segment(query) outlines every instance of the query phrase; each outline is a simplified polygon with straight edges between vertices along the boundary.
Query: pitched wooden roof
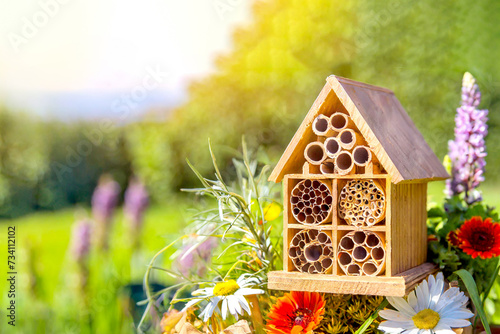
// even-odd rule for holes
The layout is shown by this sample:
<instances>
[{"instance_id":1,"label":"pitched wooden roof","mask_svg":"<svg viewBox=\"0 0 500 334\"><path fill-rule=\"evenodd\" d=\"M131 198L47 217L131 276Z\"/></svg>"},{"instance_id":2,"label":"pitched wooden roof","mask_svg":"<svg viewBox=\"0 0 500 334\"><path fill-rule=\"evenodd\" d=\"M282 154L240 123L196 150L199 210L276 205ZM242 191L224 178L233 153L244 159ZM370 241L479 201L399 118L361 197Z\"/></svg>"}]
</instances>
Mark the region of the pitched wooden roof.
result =
<instances>
[{"instance_id":1,"label":"pitched wooden roof","mask_svg":"<svg viewBox=\"0 0 500 334\"><path fill-rule=\"evenodd\" d=\"M406 182L442 180L448 178L448 174L439 160L428 145L392 91L385 88L374 86L332 75L327 78L327 82L273 171L269 180L275 182L280 182L285 174L301 173L296 166L302 166L305 161L303 151L308 143L315 140L316 136L312 130L312 123L319 114L330 114L334 111L343 110L347 111L356 126L384 168L390 176L393 183Z\"/></svg>"}]
</instances>

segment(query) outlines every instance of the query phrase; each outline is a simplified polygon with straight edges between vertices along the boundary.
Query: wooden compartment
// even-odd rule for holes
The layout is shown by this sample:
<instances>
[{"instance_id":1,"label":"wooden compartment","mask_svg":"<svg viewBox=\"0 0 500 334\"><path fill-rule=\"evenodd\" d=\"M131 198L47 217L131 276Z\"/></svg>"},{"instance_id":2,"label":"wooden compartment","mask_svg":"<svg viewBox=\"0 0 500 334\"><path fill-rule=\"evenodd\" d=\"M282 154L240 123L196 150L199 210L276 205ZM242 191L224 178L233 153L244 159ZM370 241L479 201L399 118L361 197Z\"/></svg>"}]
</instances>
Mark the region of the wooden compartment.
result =
<instances>
[{"instance_id":1,"label":"wooden compartment","mask_svg":"<svg viewBox=\"0 0 500 334\"><path fill-rule=\"evenodd\" d=\"M375 231L367 229L353 229L351 230L342 230L337 232L337 236L336 245L337 243L336 253L337 275L342 276L384 276L386 272L387 252L387 245L385 241L385 232ZM351 266L358 267L360 274L347 275ZM376 268L374 273L369 272L372 263ZM364 249L365 253L362 255L358 255L358 249ZM358 235L363 235L363 240L358 239Z\"/></svg>"},{"instance_id":2,"label":"wooden compartment","mask_svg":"<svg viewBox=\"0 0 500 334\"><path fill-rule=\"evenodd\" d=\"M390 198L387 197L387 187L389 184L387 177L381 177L382 175L376 178L364 176L365 175L350 175L350 178L339 178L337 181L337 226L354 226L362 228L370 228L377 227L386 226L387 218L387 210L389 206ZM341 197L345 194L343 191L350 181L359 181L357 180L369 182L373 181L376 187L383 193L385 205L383 209L383 218L379 221L370 226L366 225L369 223L359 223L359 225L354 225L350 224L346 221L345 217L342 217L342 210L341 203L345 200ZM367 205L375 204L375 201L370 201ZM364 200L363 196L360 200ZM353 202L350 199L349 202ZM370 216L371 220L373 218ZM347 195L350 197L350 194ZM363 194L360 195L364 196Z\"/></svg>"},{"instance_id":3,"label":"wooden compartment","mask_svg":"<svg viewBox=\"0 0 500 334\"><path fill-rule=\"evenodd\" d=\"M313 275L326 275L331 274L335 264L334 259L333 239L331 230L325 230L302 228L304 229L288 228L288 252L285 254L288 258L288 271L306 273Z\"/></svg>"},{"instance_id":4,"label":"wooden compartment","mask_svg":"<svg viewBox=\"0 0 500 334\"><path fill-rule=\"evenodd\" d=\"M309 177L304 175L296 178L288 178L287 186L284 190L287 195L284 200L287 204L286 213L286 218L289 225L299 225L303 227L310 227L327 225L332 226L332 218L336 207L335 202L336 198L334 189L332 186L332 180L324 177ZM326 192L321 192L321 194L327 193L330 199L328 212L324 219L320 223L316 220L312 223L308 223L307 219L308 217L306 210L308 209L312 212L316 207L326 205L326 201L323 201L317 205L312 203L310 203L312 199L317 200L322 198L316 194L310 196L306 194L298 188L306 182L313 184L319 184L320 187L326 187L327 188ZM294 198L305 198L300 196L295 196L295 195L303 195L308 196L307 200L302 200L297 203ZM304 215L307 217L300 221L298 215ZM300 208L299 204L303 204L304 206ZM299 212L295 211L297 209L302 211ZM299 193L294 195L294 191ZM311 189L313 188L311 184Z\"/></svg>"}]
</instances>

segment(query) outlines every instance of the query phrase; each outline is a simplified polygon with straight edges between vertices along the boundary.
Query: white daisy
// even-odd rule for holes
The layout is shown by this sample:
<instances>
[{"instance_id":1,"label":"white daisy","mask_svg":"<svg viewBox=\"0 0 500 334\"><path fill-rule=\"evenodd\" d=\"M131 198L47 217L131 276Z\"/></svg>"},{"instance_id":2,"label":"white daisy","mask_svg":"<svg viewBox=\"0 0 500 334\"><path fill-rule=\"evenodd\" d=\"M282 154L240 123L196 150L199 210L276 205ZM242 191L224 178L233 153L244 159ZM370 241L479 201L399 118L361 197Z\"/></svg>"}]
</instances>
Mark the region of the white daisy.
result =
<instances>
[{"instance_id":1,"label":"white daisy","mask_svg":"<svg viewBox=\"0 0 500 334\"><path fill-rule=\"evenodd\" d=\"M265 292L260 289L249 288L259 283L259 279L246 275L242 275L236 280L230 280L217 283L212 287L195 290L192 295L201 298L196 298L188 302L185 307L184 310L199 303L204 300L208 300L208 304L200 314L200 318L202 318L204 322L207 322L212 315L214 311L216 311L221 314L223 319L226 319L228 312L238 319L238 315L243 315L245 310L249 314L251 314L250 306L245 296L250 295L261 294Z\"/></svg>"},{"instance_id":2,"label":"white daisy","mask_svg":"<svg viewBox=\"0 0 500 334\"><path fill-rule=\"evenodd\" d=\"M452 287L444 292L444 278L442 273L438 273L435 279L432 275L417 286L415 290L410 293L406 299L398 297L387 297L388 302L398 311L387 309L380 311L379 315L386 320L379 325L378 329L388 333L423 334L454 334L451 328L465 327L471 324L467 319L475 315L466 308L468 298L458 288Z\"/></svg>"}]
</instances>

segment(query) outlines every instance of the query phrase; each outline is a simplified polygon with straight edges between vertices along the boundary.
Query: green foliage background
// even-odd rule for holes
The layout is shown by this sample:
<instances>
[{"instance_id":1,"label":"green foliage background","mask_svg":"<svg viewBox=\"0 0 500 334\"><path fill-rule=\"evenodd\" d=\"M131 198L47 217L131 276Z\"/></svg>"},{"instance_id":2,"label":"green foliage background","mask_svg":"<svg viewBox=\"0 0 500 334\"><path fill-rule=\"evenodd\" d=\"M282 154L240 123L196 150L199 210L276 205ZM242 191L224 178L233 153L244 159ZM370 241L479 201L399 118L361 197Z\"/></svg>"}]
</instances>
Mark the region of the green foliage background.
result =
<instances>
[{"instance_id":1,"label":"green foliage background","mask_svg":"<svg viewBox=\"0 0 500 334\"><path fill-rule=\"evenodd\" d=\"M254 23L234 32L234 51L219 58L217 62L217 73L191 85L189 102L177 109L164 127L170 142L172 163L170 167L176 176L173 187L193 183L192 175L186 173L185 156L196 162L202 173L210 170L209 156L204 153L206 149L205 141L208 136L217 144L236 148L243 133L253 145L264 145L275 162L288 143L322 87L327 76L334 74L390 88L394 91L431 146L441 159L447 153L447 141L453 138L454 116L460 101L460 90L463 73L468 70L476 77L483 95L482 107L490 109L487 176L490 181L498 180L500 157L498 149L493 143L499 140L500 62L498 63L500 27L496 22L500 16L500 4L495 1L470 2L466 1L348 1L257 1L253 7ZM219 157L224 161L228 161L231 151ZM160 157L151 155L152 162Z\"/></svg>"},{"instance_id":2,"label":"green foliage background","mask_svg":"<svg viewBox=\"0 0 500 334\"><path fill-rule=\"evenodd\" d=\"M223 148L238 148L243 134L250 147L263 146L273 161L277 161L330 74L334 74L390 88L394 91L431 146L441 159L446 153L448 140L453 138L454 114L460 102L460 89L463 73L468 70L476 77L483 95L482 107L490 109L487 167L488 181L497 181L500 169L500 149L494 143L500 140L499 122L500 86L500 24L500 3L493 0L473 2L463 0L438 2L429 0L353 1L328 0L302 1L269 0L253 2L252 23L234 30L232 52L218 57L214 74L190 84L187 102L173 111L166 121L144 121L123 126L116 126L104 133L102 142L92 146L92 152L60 176L60 164L68 166L68 150L75 149L98 126L91 122L74 124L44 122L2 109L0 115L0 216L16 216L32 210L59 208L79 202L88 203L93 188L101 172L110 172L124 185L133 171L146 181L155 201L165 203L178 188L193 186L196 182L184 161L188 157L204 175L212 169L207 149L207 137L211 138L221 166L229 165L233 150Z\"/></svg>"}]
</instances>

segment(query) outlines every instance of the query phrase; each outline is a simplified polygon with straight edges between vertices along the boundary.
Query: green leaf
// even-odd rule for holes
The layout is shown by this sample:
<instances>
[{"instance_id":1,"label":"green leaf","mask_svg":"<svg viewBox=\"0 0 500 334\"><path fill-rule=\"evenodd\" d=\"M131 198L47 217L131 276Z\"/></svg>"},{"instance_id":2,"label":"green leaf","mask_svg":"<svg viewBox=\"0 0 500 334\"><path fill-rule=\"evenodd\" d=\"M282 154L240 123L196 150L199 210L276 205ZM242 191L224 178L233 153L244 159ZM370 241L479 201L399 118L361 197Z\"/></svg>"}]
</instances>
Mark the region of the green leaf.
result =
<instances>
[{"instance_id":1,"label":"green leaf","mask_svg":"<svg viewBox=\"0 0 500 334\"><path fill-rule=\"evenodd\" d=\"M356 334L361 334L365 332L369 327L372 323L378 316L379 311L381 310L388 305L388 303L387 299L383 299L385 300L377 307L373 313L362 325L355 333Z\"/></svg>"},{"instance_id":2,"label":"green leaf","mask_svg":"<svg viewBox=\"0 0 500 334\"><path fill-rule=\"evenodd\" d=\"M491 334L491 330L488 323L480 298L474 279L470 273L464 269L459 270L455 272L463 281L471 299L474 304L487 334Z\"/></svg>"},{"instance_id":3,"label":"green leaf","mask_svg":"<svg viewBox=\"0 0 500 334\"><path fill-rule=\"evenodd\" d=\"M441 218L445 218L446 216L446 214L444 210L440 207L434 207L428 210L428 217L431 218L437 217Z\"/></svg>"}]
</instances>

